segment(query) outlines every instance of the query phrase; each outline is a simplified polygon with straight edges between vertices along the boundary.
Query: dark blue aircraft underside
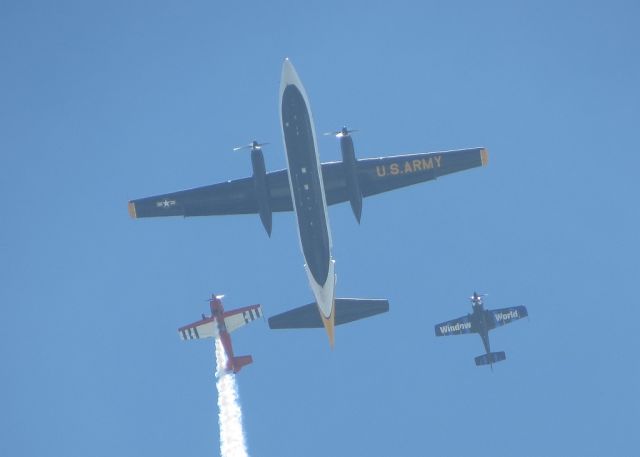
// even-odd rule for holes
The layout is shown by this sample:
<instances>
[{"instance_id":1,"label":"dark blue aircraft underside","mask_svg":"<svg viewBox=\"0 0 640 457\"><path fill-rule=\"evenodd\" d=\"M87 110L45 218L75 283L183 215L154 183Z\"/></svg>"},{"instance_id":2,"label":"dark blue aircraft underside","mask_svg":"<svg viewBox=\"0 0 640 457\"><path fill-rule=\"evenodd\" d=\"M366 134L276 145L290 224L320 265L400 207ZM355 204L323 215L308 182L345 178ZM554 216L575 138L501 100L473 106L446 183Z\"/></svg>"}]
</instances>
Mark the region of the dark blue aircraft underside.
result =
<instances>
[{"instance_id":1,"label":"dark blue aircraft underside","mask_svg":"<svg viewBox=\"0 0 640 457\"><path fill-rule=\"evenodd\" d=\"M441 152L411 154L377 158L360 159L356 161L356 174L363 197L374 195L392 190L435 179L441 176L481 166L486 162L487 152L482 148L467 149ZM130 210L133 217L200 216L239 214L256 214L260 211L254 176L201 187L134 200L130 201ZM330 205L349 201L349 195L343 162L322 163L322 172L327 204ZM287 172L285 169L267 173L266 186L269 196L270 210L275 212L292 211L293 209Z\"/></svg>"},{"instance_id":2,"label":"dark blue aircraft underside","mask_svg":"<svg viewBox=\"0 0 640 457\"><path fill-rule=\"evenodd\" d=\"M322 195L321 185L312 127L308 109L302 95L296 86L290 85L285 88L282 97L282 122L291 182L291 188L295 197L297 218L302 247L307 265L316 282L323 286L327 279L330 260L330 251L328 230Z\"/></svg>"}]
</instances>

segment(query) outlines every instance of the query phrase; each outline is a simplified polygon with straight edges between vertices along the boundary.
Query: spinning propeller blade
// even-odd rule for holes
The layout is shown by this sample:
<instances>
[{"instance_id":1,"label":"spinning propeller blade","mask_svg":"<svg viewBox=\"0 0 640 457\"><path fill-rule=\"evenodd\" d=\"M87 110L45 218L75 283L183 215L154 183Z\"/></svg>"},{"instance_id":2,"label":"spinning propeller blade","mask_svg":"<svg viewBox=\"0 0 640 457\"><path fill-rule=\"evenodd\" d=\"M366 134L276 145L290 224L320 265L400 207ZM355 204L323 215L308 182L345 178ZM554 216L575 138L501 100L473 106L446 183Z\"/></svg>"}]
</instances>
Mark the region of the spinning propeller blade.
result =
<instances>
[{"instance_id":1,"label":"spinning propeller blade","mask_svg":"<svg viewBox=\"0 0 640 457\"><path fill-rule=\"evenodd\" d=\"M359 131L356 129L348 129L345 125L342 129L335 131L327 132L323 134L326 136L334 136L338 138L349 136L351 133Z\"/></svg>"},{"instance_id":2,"label":"spinning propeller blade","mask_svg":"<svg viewBox=\"0 0 640 457\"><path fill-rule=\"evenodd\" d=\"M257 150L262 149L262 146L271 144L267 142L263 143L258 143L257 141L253 141L253 142L247 145L240 146L233 148L233 151L237 151L246 149Z\"/></svg>"},{"instance_id":3,"label":"spinning propeller blade","mask_svg":"<svg viewBox=\"0 0 640 457\"><path fill-rule=\"evenodd\" d=\"M226 296L223 294L212 294L212 296L204 301L210 302L216 299L220 300Z\"/></svg>"},{"instance_id":4,"label":"spinning propeller blade","mask_svg":"<svg viewBox=\"0 0 640 457\"><path fill-rule=\"evenodd\" d=\"M483 293L478 293L474 291L473 295L469 297L469 300L473 303L482 303L484 297L485 297L489 294Z\"/></svg>"}]
</instances>

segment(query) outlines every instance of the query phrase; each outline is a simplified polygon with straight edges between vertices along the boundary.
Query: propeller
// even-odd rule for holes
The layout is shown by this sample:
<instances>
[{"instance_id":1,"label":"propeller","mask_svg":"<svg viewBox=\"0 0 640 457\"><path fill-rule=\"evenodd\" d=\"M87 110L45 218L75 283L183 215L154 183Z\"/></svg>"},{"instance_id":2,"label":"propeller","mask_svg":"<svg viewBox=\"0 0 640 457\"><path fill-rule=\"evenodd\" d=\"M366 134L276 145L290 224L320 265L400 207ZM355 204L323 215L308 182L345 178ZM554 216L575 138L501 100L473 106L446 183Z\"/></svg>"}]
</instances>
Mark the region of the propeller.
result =
<instances>
[{"instance_id":1,"label":"propeller","mask_svg":"<svg viewBox=\"0 0 640 457\"><path fill-rule=\"evenodd\" d=\"M349 129L345 126L341 129L336 131L328 132L324 133L325 136L335 136L336 138L340 138L351 135L349 134L355 132L359 131L356 129Z\"/></svg>"},{"instance_id":2,"label":"propeller","mask_svg":"<svg viewBox=\"0 0 640 457\"><path fill-rule=\"evenodd\" d=\"M209 302L215 299L221 300L221 299L225 297L225 295L223 294L218 295L212 294L211 298L206 299L205 301Z\"/></svg>"},{"instance_id":3,"label":"propeller","mask_svg":"<svg viewBox=\"0 0 640 457\"><path fill-rule=\"evenodd\" d=\"M262 146L271 144L267 142L263 143L258 143L258 142L254 140L253 142L247 145L245 145L233 148L233 151L237 151L247 149L255 150L259 150L262 149Z\"/></svg>"},{"instance_id":4,"label":"propeller","mask_svg":"<svg viewBox=\"0 0 640 457\"><path fill-rule=\"evenodd\" d=\"M473 303L482 303L483 298L487 296L489 294L484 293L480 293L480 294L474 291L473 295L469 297L469 300Z\"/></svg>"},{"instance_id":5,"label":"propeller","mask_svg":"<svg viewBox=\"0 0 640 457\"><path fill-rule=\"evenodd\" d=\"M220 300L226 295L222 294L218 295L214 294L212 294L212 296L204 301L208 302L211 305L214 300ZM207 317L203 312L201 315L203 320L206 319L207 319ZM212 307L211 312L212 310L212 315L209 317L213 317L214 315L214 311Z\"/></svg>"}]
</instances>

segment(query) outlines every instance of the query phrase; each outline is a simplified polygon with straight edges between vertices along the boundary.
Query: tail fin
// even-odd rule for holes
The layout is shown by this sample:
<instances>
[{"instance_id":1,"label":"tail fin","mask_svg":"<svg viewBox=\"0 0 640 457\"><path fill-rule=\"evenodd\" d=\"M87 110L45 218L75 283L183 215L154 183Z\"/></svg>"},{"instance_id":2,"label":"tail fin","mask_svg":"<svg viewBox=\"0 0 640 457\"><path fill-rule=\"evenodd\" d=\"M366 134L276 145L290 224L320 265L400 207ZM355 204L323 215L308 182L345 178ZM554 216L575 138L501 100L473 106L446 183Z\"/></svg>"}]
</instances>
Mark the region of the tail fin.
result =
<instances>
[{"instance_id":1,"label":"tail fin","mask_svg":"<svg viewBox=\"0 0 640 457\"><path fill-rule=\"evenodd\" d=\"M247 356L242 356L234 357L233 360L232 369L234 373L238 373L241 369L244 366L252 363L253 362L252 357L251 355L245 355Z\"/></svg>"},{"instance_id":2,"label":"tail fin","mask_svg":"<svg viewBox=\"0 0 640 457\"><path fill-rule=\"evenodd\" d=\"M475 362L476 366L478 366L496 363L502 361L506 359L506 355L504 351L498 352L492 352L475 357Z\"/></svg>"}]
</instances>

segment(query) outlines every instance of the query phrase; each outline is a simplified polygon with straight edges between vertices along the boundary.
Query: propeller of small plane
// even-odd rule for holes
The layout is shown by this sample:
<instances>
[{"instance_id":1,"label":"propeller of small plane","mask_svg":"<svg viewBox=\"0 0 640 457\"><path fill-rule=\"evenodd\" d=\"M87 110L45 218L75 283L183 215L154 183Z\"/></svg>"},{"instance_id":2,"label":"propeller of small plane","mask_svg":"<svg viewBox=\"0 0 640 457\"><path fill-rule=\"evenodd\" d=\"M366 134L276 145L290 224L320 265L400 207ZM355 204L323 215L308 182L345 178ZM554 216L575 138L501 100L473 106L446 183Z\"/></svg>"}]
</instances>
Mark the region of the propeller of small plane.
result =
<instances>
[{"instance_id":1,"label":"propeller of small plane","mask_svg":"<svg viewBox=\"0 0 640 457\"><path fill-rule=\"evenodd\" d=\"M342 129L335 131L327 132L323 134L326 136L334 136L337 138L341 138L347 136L349 136L351 133L359 131L356 129L348 129L345 125Z\"/></svg>"},{"instance_id":2,"label":"propeller of small plane","mask_svg":"<svg viewBox=\"0 0 640 457\"><path fill-rule=\"evenodd\" d=\"M266 142L264 143L260 143L254 140L253 142L247 145L240 146L233 148L233 151L238 151L246 149L257 150L263 149L262 148L262 146L270 144L271 143Z\"/></svg>"},{"instance_id":3,"label":"propeller of small plane","mask_svg":"<svg viewBox=\"0 0 640 457\"><path fill-rule=\"evenodd\" d=\"M479 302L477 301L482 302L483 298L487 296L489 294L483 293L478 293L474 291L474 294L468 298L474 303Z\"/></svg>"},{"instance_id":4,"label":"propeller of small plane","mask_svg":"<svg viewBox=\"0 0 640 457\"><path fill-rule=\"evenodd\" d=\"M226 296L223 294L216 295L212 294L211 298L206 299L207 302L209 302L215 299L216 299L220 300Z\"/></svg>"}]
</instances>

